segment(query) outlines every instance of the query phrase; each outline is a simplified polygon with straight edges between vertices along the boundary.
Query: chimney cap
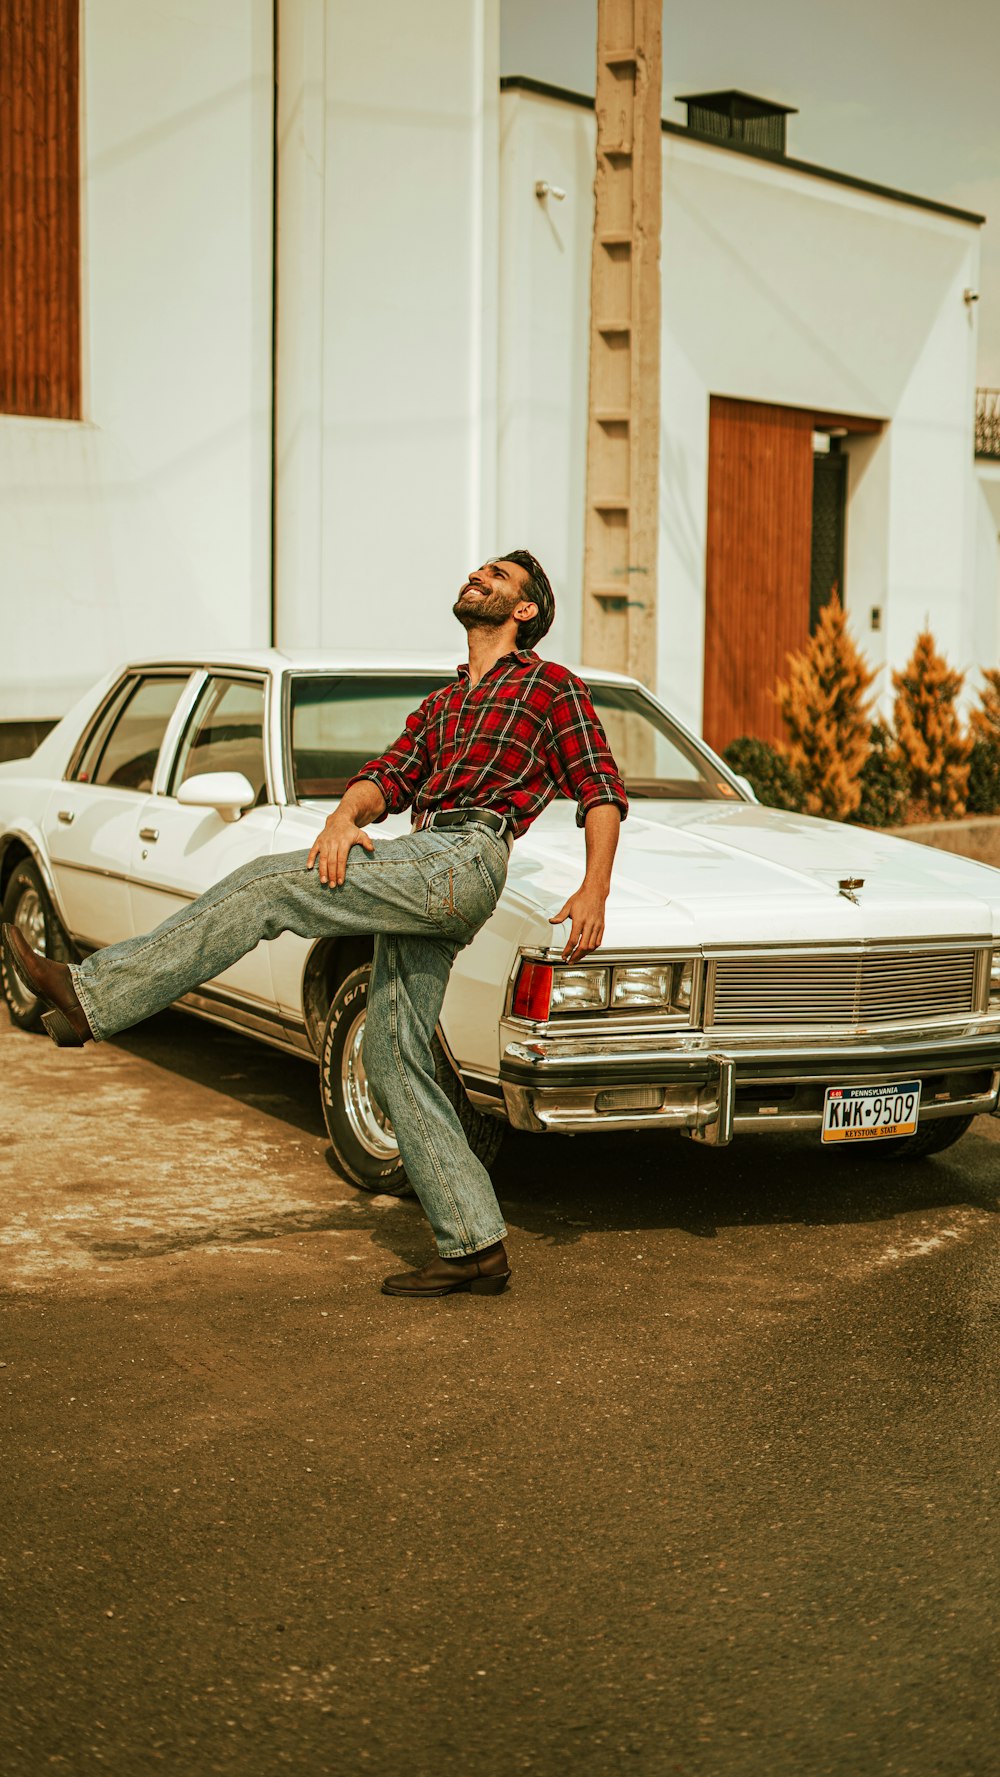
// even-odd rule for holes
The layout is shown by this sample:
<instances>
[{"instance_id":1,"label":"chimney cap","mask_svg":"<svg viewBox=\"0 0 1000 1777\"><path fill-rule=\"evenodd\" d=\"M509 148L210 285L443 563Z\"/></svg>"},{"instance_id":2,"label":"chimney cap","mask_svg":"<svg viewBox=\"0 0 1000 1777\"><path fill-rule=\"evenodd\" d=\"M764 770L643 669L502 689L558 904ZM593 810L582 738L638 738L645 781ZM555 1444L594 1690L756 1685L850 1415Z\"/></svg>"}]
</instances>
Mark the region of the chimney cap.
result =
<instances>
[{"instance_id":1,"label":"chimney cap","mask_svg":"<svg viewBox=\"0 0 1000 1777\"><path fill-rule=\"evenodd\" d=\"M728 89L720 91L681 95L675 95L676 102L697 106L702 109L714 111L733 119L746 119L798 114L798 108L789 106L753 95L738 89Z\"/></svg>"}]
</instances>

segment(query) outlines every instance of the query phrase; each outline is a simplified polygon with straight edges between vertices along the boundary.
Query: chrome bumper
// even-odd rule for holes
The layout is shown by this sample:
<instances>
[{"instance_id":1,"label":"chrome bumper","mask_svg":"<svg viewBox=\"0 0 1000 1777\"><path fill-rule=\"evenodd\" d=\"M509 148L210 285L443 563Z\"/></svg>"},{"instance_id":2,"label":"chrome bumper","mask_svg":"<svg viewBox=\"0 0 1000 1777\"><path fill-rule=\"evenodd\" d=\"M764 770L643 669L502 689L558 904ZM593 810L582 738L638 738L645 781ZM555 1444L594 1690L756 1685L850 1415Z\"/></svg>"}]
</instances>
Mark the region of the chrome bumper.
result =
<instances>
[{"instance_id":1,"label":"chrome bumper","mask_svg":"<svg viewBox=\"0 0 1000 1777\"><path fill-rule=\"evenodd\" d=\"M854 1041L836 1046L764 1048L710 1046L704 1038L611 1040L605 1048L561 1036L519 1035L508 1025L503 1030L500 1081L508 1121L519 1130L579 1133L607 1130L678 1130L709 1145L726 1146L735 1135L769 1130L811 1130L822 1126L824 1093L828 1085L862 1085L917 1078L925 1085L920 1118L996 1113L1000 1096L1000 1031L974 1032L903 1042Z\"/></svg>"}]
</instances>

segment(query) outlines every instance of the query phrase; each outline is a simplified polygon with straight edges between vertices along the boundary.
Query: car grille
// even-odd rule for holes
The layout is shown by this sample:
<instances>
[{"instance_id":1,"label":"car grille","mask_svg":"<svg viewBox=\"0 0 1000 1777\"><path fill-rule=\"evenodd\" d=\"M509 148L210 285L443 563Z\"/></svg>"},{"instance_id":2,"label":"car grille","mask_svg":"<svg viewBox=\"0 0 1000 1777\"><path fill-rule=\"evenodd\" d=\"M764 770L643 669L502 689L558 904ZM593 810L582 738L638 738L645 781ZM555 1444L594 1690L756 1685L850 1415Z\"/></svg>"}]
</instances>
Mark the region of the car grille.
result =
<instances>
[{"instance_id":1,"label":"car grille","mask_svg":"<svg viewBox=\"0 0 1000 1777\"><path fill-rule=\"evenodd\" d=\"M973 1012L976 999L976 949L937 949L923 953L725 958L715 961L706 1022L714 1028L754 1026L772 1030L817 1026L851 1029L906 1022L922 1023Z\"/></svg>"}]
</instances>

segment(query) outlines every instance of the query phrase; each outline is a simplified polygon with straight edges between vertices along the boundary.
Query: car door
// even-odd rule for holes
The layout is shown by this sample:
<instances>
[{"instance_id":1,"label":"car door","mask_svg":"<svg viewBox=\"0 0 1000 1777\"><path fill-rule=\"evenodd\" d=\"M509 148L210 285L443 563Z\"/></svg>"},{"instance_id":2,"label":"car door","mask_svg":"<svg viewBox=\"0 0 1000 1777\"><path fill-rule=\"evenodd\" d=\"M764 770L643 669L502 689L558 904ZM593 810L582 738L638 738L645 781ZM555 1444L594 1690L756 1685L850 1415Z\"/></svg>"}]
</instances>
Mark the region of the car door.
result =
<instances>
[{"instance_id":1,"label":"car door","mask_svg":"<svg viewBox=\"0 0 1000 1777\"><path fill-rule=\"evenodd\" d=\"M145 799L137 823L131 870L131 915L136 933L151 930L241 865L271 852L280 813L270 800L265 750L266 677L222 672L207 675L170 758L165 758L153 793ZM274 1006L267 944L258 945L199 996L230 1013L245 1012L242 1022L252 1025L254 1011L268 1021ZM214 809L184 806L175 799L179 786L195 776L225 771L243 773L256 791L256 802L236 821L228 821Z\"/></svg>"},{"instance_id":2,"label":"car door","mask_svg":"<svg viewBox=\"0 0 1000 1777\"><path fill-rule=\"evenodd\" d=\"M189 671L127 673L103 703L77 749L64 780L50 797L42 824L62 912L73 937L86 949L113 943L133 934L129 880L139 814L151 789L161 744L190 675Z\"/></svg>"}]
</instances>

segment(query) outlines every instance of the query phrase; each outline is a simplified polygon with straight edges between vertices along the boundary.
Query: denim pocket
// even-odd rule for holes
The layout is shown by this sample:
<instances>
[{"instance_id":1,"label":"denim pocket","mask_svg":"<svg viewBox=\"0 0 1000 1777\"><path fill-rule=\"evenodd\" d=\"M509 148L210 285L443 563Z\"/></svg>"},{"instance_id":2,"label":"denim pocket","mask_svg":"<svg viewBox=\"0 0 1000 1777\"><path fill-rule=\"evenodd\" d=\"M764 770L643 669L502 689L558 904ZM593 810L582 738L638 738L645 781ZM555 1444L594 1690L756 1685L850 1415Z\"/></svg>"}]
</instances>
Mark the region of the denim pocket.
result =
<instances>
[{"instance_id":1,"label":"denim pocket","mask_svg":"<svg viewBox=\"0 0 1000 1777\"><path fill-rule=\"evenodd\" d=\"M477 854L474 861L486 892L489 898L489 912L492 913L495 909L504 883L495 881L483 856Z\"/></svg>"},{"instance_id":2,"label":"denim pocket","mask_svg":"<svg viewBox=\"0 0 1000 1777\"><path fill-rule=\"evenodd\" d=\"M462 904L465 898L461 894L460 878L467 873L457 866L450 866L431 875L427 883L427 912L449 936L467 938L472 935L473 926Z\"/></svg>"},{"instance_id":3,"label":"denim pocket","mask_svg":"<svg viewBox=\"0 0 1000 1777\"><path fill-rule=\"evenodd\" d=\"M427 913L446 935L461 942L468 942L491 915L496 905L498 891L485 866L477 855L456 856L454 863L433 873L427 880Z\"/></svg>"}]
</instances>

